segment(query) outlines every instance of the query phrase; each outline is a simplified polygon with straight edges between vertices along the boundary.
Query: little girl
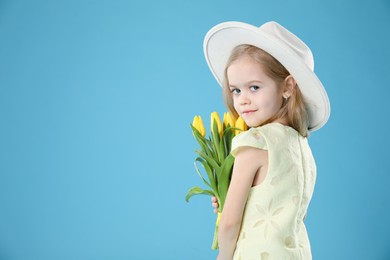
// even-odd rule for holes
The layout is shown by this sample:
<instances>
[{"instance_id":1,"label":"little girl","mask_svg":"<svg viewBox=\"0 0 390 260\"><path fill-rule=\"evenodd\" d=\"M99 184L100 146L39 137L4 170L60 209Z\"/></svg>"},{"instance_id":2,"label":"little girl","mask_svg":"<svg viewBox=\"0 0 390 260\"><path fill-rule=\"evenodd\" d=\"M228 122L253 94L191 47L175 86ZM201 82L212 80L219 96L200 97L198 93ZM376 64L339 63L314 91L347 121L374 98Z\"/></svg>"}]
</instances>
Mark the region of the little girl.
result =
<instances>
[{"instance_id":1,"label":"little girl","mask_svg":"<svg viewBox=\"0 0 390 260\"><path fill-rule=\"evenodd\" d=\"M236 157L231 181L223 211L220 218L218 235L219 249L218 260L233 259L249 260L254 259L280 260L291 259L311 259L311 249L305 225L303 221L313 192L316 176L316 166L307 139L309 133L319 129L327 122L330 114L330 105L326 92L314 72L313 57L309 48L296 36L280 25L274 22L268 22L258 28L245 23L235 22L227 22L215 26L207 33L204 43L204 49L207 62L216 79L223 88L224 101L232 115L242 117L250 129L236 136L233 140L231 153ZM213 207L219 206L213 197Z\"/></svg>"}]
</instances>

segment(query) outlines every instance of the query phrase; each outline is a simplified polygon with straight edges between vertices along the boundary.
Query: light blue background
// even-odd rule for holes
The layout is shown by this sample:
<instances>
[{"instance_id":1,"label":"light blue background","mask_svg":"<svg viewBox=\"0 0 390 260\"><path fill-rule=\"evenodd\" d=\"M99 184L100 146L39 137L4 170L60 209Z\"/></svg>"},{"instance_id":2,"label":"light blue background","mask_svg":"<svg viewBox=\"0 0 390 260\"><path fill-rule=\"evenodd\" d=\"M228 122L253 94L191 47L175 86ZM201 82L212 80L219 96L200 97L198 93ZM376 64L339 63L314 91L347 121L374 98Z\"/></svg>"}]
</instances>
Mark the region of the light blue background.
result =
<instances>
[{"instance_id":1,"label":"light blue background","mask_svg":"<svg viewBox=\"0 0 390 260\"><path fill-rule=\"evenodd\" d=\"M314 259L390 259L389 220L389 143L390 4L389 0L343 1L287 1L275 0L259 1L206 0L138 1L43 1L0 0L0 260L123 259L174 259L183 260L214 259L217 252L210 250L215 218L208 197L199 196L186 203L184 197L189 187L202 184L193 167L196 145L189 128L194 114L202 115L207 123L210 111L224 112L220 91L204 60L202 46L203 38L208 29L223 21L236 20L258 25L270 20L277 21L298 35L312 48L316 63L316 71L326 88L332 105L332 115L327 125L309 138L317 162L318 176L316 188L306 221L311 240Z\"/></svg>"}]
</instances>

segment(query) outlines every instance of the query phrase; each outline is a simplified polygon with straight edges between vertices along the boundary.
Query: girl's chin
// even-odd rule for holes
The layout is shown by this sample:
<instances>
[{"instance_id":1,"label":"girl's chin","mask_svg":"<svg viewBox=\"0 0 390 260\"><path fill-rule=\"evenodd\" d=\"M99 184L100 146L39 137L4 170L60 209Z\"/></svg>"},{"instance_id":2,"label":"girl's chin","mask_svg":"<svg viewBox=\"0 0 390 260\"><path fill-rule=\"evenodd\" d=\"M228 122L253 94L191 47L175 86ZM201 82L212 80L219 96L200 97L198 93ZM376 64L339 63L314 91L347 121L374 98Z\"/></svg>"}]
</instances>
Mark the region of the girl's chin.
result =
<instances>
[{"instance_id":1,"label":"girl's chin","mask_svg":"<svg viewBox=\"0 0 390 260\"><path fill-rule=\"evenodd\" d=\"M244 118L243 117L244 121L248 127L257 127L261 125L264 121L262 120L257 119L253 118Z\"/></svg>"},{"instance_id":2,"label":"girl's chin","mask_svg":"<svg viewBox=\"0 0 390 260\"><path fill-rule=\"evenodd\" d=\"M251 128L260 126L262 124L259 124L251 122L245 122L248 127Z\"/></svg>"}]
</instances>

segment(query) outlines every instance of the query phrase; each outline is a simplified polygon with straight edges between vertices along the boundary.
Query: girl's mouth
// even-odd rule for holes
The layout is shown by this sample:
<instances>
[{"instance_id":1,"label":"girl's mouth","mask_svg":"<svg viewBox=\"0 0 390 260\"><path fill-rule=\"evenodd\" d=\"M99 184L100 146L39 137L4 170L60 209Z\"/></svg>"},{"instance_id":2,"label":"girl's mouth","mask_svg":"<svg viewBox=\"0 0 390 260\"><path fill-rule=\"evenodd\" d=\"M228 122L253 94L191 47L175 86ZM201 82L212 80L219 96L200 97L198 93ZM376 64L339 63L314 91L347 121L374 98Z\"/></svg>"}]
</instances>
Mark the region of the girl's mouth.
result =
<instances>
[{"instance_id":1,"label":"girl's mouth","mask_svg":"<svg viewBox=\"0 0 390 260\"><path fill-rule=\"evenodd\" d=\"M258 110L246 110L242 112L242 115L250 115L257 111Z\"/></svg>"}]
</instances>

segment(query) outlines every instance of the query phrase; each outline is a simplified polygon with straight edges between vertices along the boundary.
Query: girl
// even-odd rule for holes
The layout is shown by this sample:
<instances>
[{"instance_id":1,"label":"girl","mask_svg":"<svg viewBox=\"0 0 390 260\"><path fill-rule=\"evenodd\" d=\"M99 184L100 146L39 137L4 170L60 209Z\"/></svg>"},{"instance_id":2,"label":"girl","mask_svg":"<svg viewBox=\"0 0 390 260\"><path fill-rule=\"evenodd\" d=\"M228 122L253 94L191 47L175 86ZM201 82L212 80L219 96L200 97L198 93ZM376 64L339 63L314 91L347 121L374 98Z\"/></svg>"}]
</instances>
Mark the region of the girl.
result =
<instances>
[{"instance_id":1,"label":"girl","mask_svg":"<svg viewBox=\"0 0 390 260\"><path fill-rule=\"evenodd\" d=\"M228 22L217 25L207 33L204 43L205 56L210 69L223 89L224 100L230 112L236 117L241 116L251 129L236 136L233 140L231 153L236 157L232 177L224 207L220 219L218 236L219 248L218 260L240 259L244 260L257 259L312 259L308 236L303 221L313 192L316 176L316 166L307 139L308 134L322 127L328 120L330 113L330 105L326 92L313 70L313 58L310 49L296 36L280 25L274 22L268 22L258 28L245 23L235 22ZM213 197L213 207L219 206Z\"/></svg>"}]
</instances>

